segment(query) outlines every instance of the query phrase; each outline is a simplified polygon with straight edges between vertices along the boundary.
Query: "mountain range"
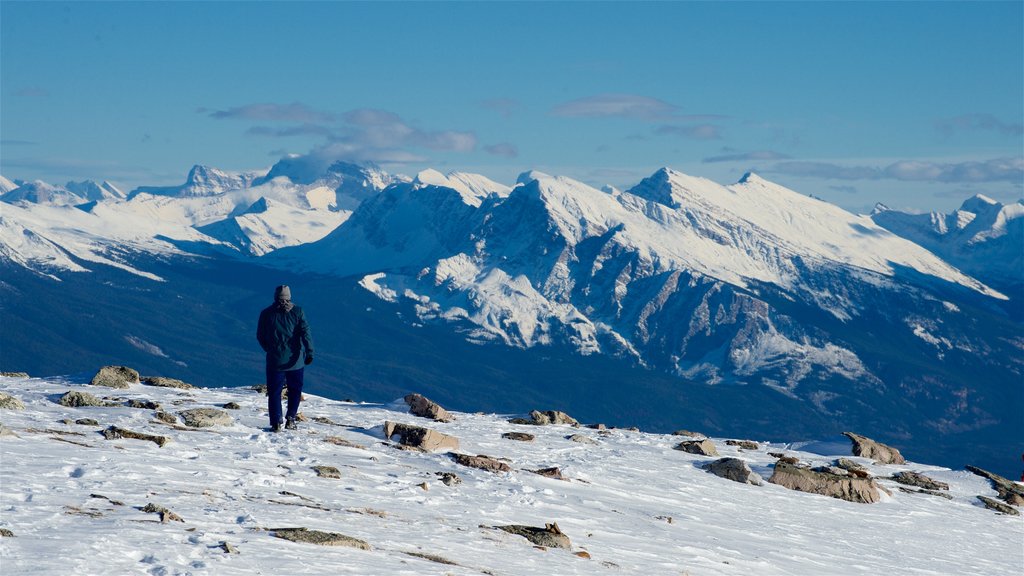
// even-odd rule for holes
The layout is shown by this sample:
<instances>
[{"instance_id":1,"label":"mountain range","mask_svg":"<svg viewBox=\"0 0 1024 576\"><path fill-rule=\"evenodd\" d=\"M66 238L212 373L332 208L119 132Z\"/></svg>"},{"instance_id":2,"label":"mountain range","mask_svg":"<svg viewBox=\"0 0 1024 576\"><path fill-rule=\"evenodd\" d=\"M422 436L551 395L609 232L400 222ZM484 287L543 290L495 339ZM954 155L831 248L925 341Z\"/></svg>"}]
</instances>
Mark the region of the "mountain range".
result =
<instances>
[{"instance_id":1,"label":"mountain range","mask_svg":"<svg viewBox=\"0 0 1024 576\"><path fill-rule=\"evenodd\" d=\"M980 195L952 214L911 215L879 206L871 215L858 215L750 174L730 186L664 168L626 190L598 189L568 178L530 170L511 187L471 173L424 171L411 178L387 174L378 168L337 162L325 168L287 157L265 173L231 173L196 165L182 186L137 188L126 195L109 183L3 182L0 230L5 325L0 363L7 368L52 374L74 369L71 355L112 363L116 340L125 359L173 370L214 374L222 385L241 385L261 376L250 327L275 283L290 283L324 345L322 389L327 396L390 394L409 382L458 408L466 390L489 397L485 409L515 411L541 397L597 419L628 419L662 431L695 412L712 432L756 432L777 417L791 435L808 438L852 427L865 429L913 454L953 466L966 446L980 445L980 464L996 470L1012 469L1024 437L1022 232L1024 203L1004 205ZM129 318L147 325L128 330ZM766 417L766 404L781 412Z\"/></svg>"}]
</instances>

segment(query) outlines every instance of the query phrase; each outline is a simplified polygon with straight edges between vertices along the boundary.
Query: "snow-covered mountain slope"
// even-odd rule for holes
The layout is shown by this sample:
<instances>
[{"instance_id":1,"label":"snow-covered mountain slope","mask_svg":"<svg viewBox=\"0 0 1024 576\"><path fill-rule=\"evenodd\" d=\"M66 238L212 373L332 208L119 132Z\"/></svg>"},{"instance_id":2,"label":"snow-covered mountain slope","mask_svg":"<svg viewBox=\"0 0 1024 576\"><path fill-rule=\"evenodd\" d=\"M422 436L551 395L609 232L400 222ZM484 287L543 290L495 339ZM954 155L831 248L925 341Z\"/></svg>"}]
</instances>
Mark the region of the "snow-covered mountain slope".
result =
<instances>
[{"instance_id":1,"label":"snow-covered mountain slope","mask_svg":"<svg viewBox=\"0 0 1024 576\"><path fill-rule=\"evenodd\" d=\"M352 211L363 201L375 195L391 184L409 181L402 176L390 175L372 164L363 166L340 161L327 164L308 157L284 157L274 165L266 175L253 181L255 187L274 180L280 179L308 190L326 189L332 191L336 197L330 202L338 209Z\"/></svg>"},{"instance_id":2,"label":"snow-covered mountain slope","mask_svg":"<svg viewBox=\"0 0 1024 576\"><path fill-rule=\"evenodd\" d=\"M115 185L107 181L99 183L90 180L86 180L81 182L68 182L65 186L65 188L89 201L99 201L111 199L124 199L127 195Z\"/></svg>"},{"instance_id":3,"label":"snow-covered mountain slope","mask_svg":"<svg viewBox=\"0 0 1024 576\"><path fill-rule=\"evenodd\" d=\"M73 205L86 202L86 198L63 187L52 185L39 180L31 182L27 182L0 196L0 201L11 203L21 203L63 206Z\"/></svg>"},{"instance_id":4,"label":"snow-covered mountain slope","mask_svg":"<svg viewBox=\"0 0 1024 576\"><path fill-rule=\"evenodd\" d=\"M257 172L245 172L241 173L229 172L202 165L196 165L191 168L184 184L176 186L146 186L137 188L129 194L130 198L142 193L154 195L180 197L208 196L248 187L262 174Z\"/></svg>"},{"instance_id":5,"label":"snow-covered mountain slope","mask_svg":"<svg viewBox=\"0 0 1024 576\"><path fill-rule=\"evenodd\" d=\"M261 256L283 247L313 242L320 239L340 225L350 216L351 212L322 209L302 209L262 196L241 214L198 227L200 232L234 246L243 254Z\"/></svg>"},{"instance_id":6,"label":"snow-covered mountain slope","mask_svg":"<svg viewBox=\"0 0 1024 576\"><path fill-rule=\"evenodd\" d=\"M873 504L856 503L787 489L775 484L743 485L705 472L701 466L716 459L671 449L683 438L635 431L513 425L497 415L456 413L454 423L433 422L408 414L404 401L388 405L344 403L308 395L301 410L309 419L296 431L267 433L265 396L246 389L105 388L62 379L0 378L0 391L22 400L25 409L1 411L5 433L0 436L2 503L0 550L4 574L129 573L252 574L256 573L365 574L786 574L1018 574L1024 566L1020 545L1024 527L1019 516L1001 516L983 508L977 496L997 498L990 482L971 473L915 463L884 465L849 455L849 444L821 443L802 447L762 442L755 451L713 440L721 455L740 459L766 479L773 473L777 451L814 465L829 464L842 455L864 466L890 494ZM504 458L511 471L495 473L459 465L446 454L400 450L382 437L385 420L427 427L459 438L460 452ZM156 420L153 408L128 408L127 402L159 404L166 413L237 403L239 410L225 410L231 424L198 429ZM508 525L542 526L554 522L570 540L570 549L538 548L524 538L493 528ZM288 527L338 533L363 541L366 549L318 546L279 539ZM949 484L948 498L902 491L889 475L910 470ZM111 406L68 408L56 402L68 390L107 398ZM126 438L107 440L100 432L111 427L167 438L164 444ZM510 430L536 435L531 443L502 438ZM564 481L530 471L558 466ZM442 474L455 474L461 482L442 483Z\"/></svg>"},{"instance_id":7,"label":"snow-covered mountain slope","mask_svg":"<svg viewBox=\"0 0 1024 576\"><path fill-rule=\"evenodd\" d=\"M18 184L12 181L1 175L0 176L0 195L5 194L17 188Z\"/></svg>"},{"instance_id":8,"label":"snow-covered mountain slope","mask_svg":"<svg viewBox=\"0 0 1024 576\"><path fill-rule=\"evenodd\" d=\"M977 195L965 201L959 209L947 214L935 212L924 214L911 214L889 209L883 205L878 205L870 216L877 224L928 249L965 272L996 285L1024 285L1024 200L1005 205L983 195Z\"/></svg>"}]
</instances>

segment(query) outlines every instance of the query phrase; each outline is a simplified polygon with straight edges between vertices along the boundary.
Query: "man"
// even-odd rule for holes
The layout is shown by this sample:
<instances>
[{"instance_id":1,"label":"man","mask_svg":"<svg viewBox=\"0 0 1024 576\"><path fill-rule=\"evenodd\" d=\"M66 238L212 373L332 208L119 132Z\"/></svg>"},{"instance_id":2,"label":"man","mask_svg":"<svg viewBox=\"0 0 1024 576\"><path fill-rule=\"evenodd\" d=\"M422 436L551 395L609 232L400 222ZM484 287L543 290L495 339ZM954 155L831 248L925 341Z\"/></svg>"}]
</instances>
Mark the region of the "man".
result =
<instances>
[{"instance_id":1,"label":"man","mask_svg":"<svg viewBox=\"0 0 1024 576\"><path fill-rule=\"evenodd\" d=\"M266 378L271 431L279 433L282 421L282 391L287 384L287 412L284 420L286 429L296 430L296 419L302 391L304 366L313 363L313 345L309 327L302 309L291 302L291 292L288 286L282 285L275 288L275 302L260 313L256 337L266 354Z\"/></svg>"}]
</instances>

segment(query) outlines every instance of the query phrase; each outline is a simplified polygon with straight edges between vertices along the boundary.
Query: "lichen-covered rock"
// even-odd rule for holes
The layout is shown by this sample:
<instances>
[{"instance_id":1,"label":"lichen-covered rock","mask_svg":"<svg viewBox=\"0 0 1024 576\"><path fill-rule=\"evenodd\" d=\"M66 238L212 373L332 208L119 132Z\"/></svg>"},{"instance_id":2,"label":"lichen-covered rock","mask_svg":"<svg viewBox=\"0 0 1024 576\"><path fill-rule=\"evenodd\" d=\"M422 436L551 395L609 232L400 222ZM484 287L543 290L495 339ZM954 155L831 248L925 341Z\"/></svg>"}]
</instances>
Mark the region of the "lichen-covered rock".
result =
<instances>
[{"instance_id":1,"label":"lichen-covered rock","mask_svg":"<svg viewBox=\"0 0 1024 576\"><path fill-rule=\"evenodd\" d=\"M751 470L747 463L737 458L722 458L704 465L703 468L714 475L741 483L744 483L758 486L762 485L762 478Z\"/></svg>"},{"instance_id":2,"label":"lichen-covered rock","mask_svg":"<svg viewBox=\"0 0 1024 576\"><path fill-rule=\"evenodd\" d=\"M675 446L674 449L686 452L688 453L709 456L718 456L719 454L713 442L709 439L700 440L684 441Z\"/></svg>"},{"instance_id":3,"label":"lichen-covered rock","mask_svg":"<svg viewBox=\"0 0 1024 576\"><path fill-rule=\"evenodd\" d=\"M535 545L544 547L570 549L571 547L571 541L559 528L556 523L549 523L543 528L524 525L501 525L493 527L508 533L521 536L525 538Z\"/></svg>"},{"instance_id":4,"label":"lichen-covered rock","mask_svg":"<svg viewBox=\"0 0 1024 576\"><path fill-rule=\"evenodd\" d=\"M985 507L991 509L1003 514L1010 515L1020 515L1020 512L1011 506L997 500L984 496L980 495L976 497L984 503Z\"/></svg>"},{"instance_id":5,"label":"lichen-covered rock","mask_svg":"<svg viewBox=\"0 0 1024 576\"><path fill-rule=\"evenodd\" d=\"M131 368L123 366L103 366L94 376L90 383L91 385L108 387L122 389L130 388L131 385L140 383L140 377L138 372Z\"/></svg>"},{"instance_id":6,"label":"lichen-covered rock","mask_svg":"<svg viewBox=\"0 0 1024 576\"><path fill-rule=\"evenodd\" d=\"M860 503L871 503L878 502L880 498L878 487L874 480L849 476L840 476L824 472L818 472L779 460L775 465L773 474L768 481L794 490L823 495Z\"/></svg>"},{"instance_id":7,"label":"lichen-covered rock","mask_svg":"<svg viewBox=\"0 0 1024 576\"><path fill-rule=\"evenodd\" d=\"M441 450L456 450L460 447L458 438L425 428L388 421L384 423L384 437L389 440L395 435L399 435L399 443L404 446L430 452Z\"/></svg>"},{"instance_id":8,"label":"lichen-covered rock","mask_svg":"<svg viewBox=\"0 0 1024 576\"><path fill-rule=\"evenodd\" d=\"M919 473L910 471L903 471L897 473L892 476L893 480L901 484L918 487L928 490L949 490L949 484L941 482Z\"/></svg>"},{"instance_id":9,"label":"lichen-covered rock","mask_svg":"<svg viewBox=\"0 0 1024 576\"><path fill-rule=\"evenodd\" d=\"M196 428L209 427L220 425L231 425L233 421L230 415L221 410L210 408L196 408L178 412L178 415L185 425Z\"/></svg>"},{"instance_id":10,"label":"lichen-covered rock","mask_svg":"<svg viewBox=\"0 0 1024 576\"><path fill-rule=\"evenodd\" d=\"M492 472L510 472L511 468L508 464L492 457L484 455L477 455L475 456L466 454L452 453L451 455L455 462L461 465L481 469Z\"/></svg>"},{"instance_id":11,"label":"lichen-covered rock","mask_svg":"<svg viewBox=\"0 0 1024 576\"><path fill-rule=\"evenodd\" d=\"M906 462L904 458L896 448L880 443L861 435L851 432L843 432L853 443L852 451L854 455L872 459L881 464L905 464Z\"/></svg>"},{"instance_id":12,"label":"lichen-covered rock","mask_svg":"<svg viewBox=\"0 0 1024 576\"><path fill-rule=\"evenodd\" d=\"M125 438L142 440L147 441L151 441L162 447L170 440L166 437L136 432L115 426L111 426L102 432L103 436L108 440Z\"/></svg>"},{"instance_id":13,"label":"lichen-covered rock","mask_svg":"<svg viewBox=\"0 0 1024 576\"><path fill-rule=\"evenodd\" d=\"M404 397L404 401L409 405L411 414L441 422L449 422L454 421L454 417L442 407L438 404L419 394L409 394Z\"/></svg>"},{"instance_id":14,"label":"lichen-covered rock","mask_svg":"<svg viewBox=\"0 0 1024 576\"><path fill-rule=\"evenodd\" d=\"M579 427L579 422L564 412L551 410L547 411L542 411L534 410L529 413L530 419L516 418L510 420L511 423L519 424L538 425L569 425Z\"/></svg>"},{"instance_id":15,"label":"lichen-covered rock","mask_svg":"<svg viewBox=\"0 0 1024 576\"><path fill-rule=\"evenodd\" d=\"M0 393L0 409L19 410L25 410L25 404L19 399L13 396L4 393Z\"/></svg>"},{"instance_id":16,"label":"lichen-covered rock","mask_svg":"<svg viewBox=\"0 0 1024 576\"><path fill-rule=\"evenodd\" d=\"M371 548L367 542L338 533L315 530L310 530L306 528L278 528L272 530L273 536L290 541L300 543L307 543L324 546L342 546L355 548L363 550L370 550Z\"/></svg>"},{"instance_id":17,"label":"lichen-covered rock","mask_svg":"<svg viewBox=\"0 0 1024 576\"><path fill-rule=\"evenodd\" d=\"M172 378L156 376L148 376L141 378L141 383L148 386L165 387L180 389L191 389L195 388L194 386L181 380Z\"/></svg>"},{"instance_id":18,"label":"lichen-covered rock","mask_svg":"<svg viewBox=\"0 0 1024 576\"><path fill-rule=\"evenodd\" d=\"M535 440L535 436L531 434L519 432L507 432L502 434L502 438L513 440L527 442L531 442Z\"/></svg>"},{"instance_id":19,"label":"lichen-covered rock","mask_svg":"<svg viewBox=\"0 0 1024 576\"><path fill-rule=\"evenodd\" d=\"M86 392L76 391L72 390L65 393L58 399L58 403L63 406L70 407L103 406L107 404L95 396Z\"/></svg>"}]
</instances>

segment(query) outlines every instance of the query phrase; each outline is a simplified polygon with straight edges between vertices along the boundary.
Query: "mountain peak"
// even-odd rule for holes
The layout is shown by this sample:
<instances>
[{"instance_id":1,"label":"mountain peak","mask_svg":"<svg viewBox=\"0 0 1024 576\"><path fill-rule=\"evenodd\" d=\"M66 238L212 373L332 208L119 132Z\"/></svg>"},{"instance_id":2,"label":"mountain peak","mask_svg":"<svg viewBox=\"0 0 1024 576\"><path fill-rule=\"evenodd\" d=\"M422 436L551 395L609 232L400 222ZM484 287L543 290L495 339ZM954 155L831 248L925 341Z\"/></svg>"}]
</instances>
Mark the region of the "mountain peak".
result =
<instances>
[{"instance_id":1,"label":"mountain peak","mask_svg":"<svg viewBox=\"0 0 1024 576\"><path fill-rule=\"evenodd\" d=\"M629 193L642 198L673 208L677 208L681 205L672 193L673 188L672 183L672 179L676 172L666 167L663 167L650 176L644 179L635 186L628 190Z\"/></svg>"},{"instance_id":2,"label":"mountain peak","mask_svg":"<svg viewBox=\"0 0 1024 576\"><path fill-rule=\"evenodd\" d=\"M991 198L982 194L977 194L964 201L960 208L961 211L976 213L987 211L995 207L997 208L1002 207L1002 204Z\"/></svg>"}]
</instances>

